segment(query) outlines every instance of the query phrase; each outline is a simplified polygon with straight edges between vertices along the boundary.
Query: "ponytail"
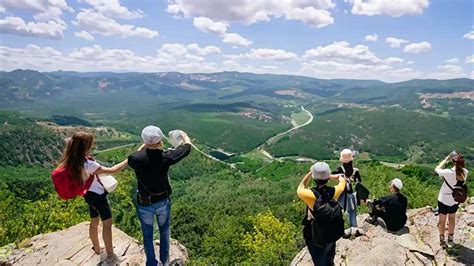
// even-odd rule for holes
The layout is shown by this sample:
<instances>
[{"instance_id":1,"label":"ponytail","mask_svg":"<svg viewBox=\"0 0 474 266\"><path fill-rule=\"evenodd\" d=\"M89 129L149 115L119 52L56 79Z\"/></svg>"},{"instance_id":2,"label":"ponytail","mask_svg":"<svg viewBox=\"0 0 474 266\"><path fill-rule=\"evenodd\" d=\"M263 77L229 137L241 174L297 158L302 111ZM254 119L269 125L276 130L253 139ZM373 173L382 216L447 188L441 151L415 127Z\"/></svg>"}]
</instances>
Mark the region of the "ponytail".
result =
<instances>
[{"instance_id":1,"label":"ponytail","mask_svg":"<svg viewBox=\"0 0 474 266\"><path fill-rule=\"evenodd\" d=\"M465 161L463 156L459 154L453 161L455 166L456 178L459 179L464 179L464 173Z\"/></svg>"}]
</instances>

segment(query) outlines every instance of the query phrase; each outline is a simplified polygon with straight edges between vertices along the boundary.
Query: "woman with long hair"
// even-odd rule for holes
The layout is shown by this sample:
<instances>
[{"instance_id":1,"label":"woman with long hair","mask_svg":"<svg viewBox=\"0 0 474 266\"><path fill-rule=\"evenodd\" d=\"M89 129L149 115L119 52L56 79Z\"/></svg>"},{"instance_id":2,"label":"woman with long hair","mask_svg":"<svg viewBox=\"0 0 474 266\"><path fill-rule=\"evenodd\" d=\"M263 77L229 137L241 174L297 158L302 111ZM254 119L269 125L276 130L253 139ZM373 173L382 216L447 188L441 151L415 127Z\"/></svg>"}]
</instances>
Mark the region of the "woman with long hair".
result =
<instances>
[{"instance_id":1,"label":"woman with long hair","mask_svg":"<svg viewBox=\"0 0 474 266\"><path fill-rule=\"evenodd\" d=\"M438 201L439 223L438 223L440 239L440 244L442 247L446 247L445 236L446 224L446 220L448 220L448 239L447 244L452 246L454 243L455 215L457 211L459 204L452 195L453 190L449 187L466 187L465 183L467 178L468 172L465 168L465 163L464 158L460 153L453 152L436 166L435 170L438 175L444 179L444 181L439 192ZM453 161L454 167L445 169L446 164L450 161Z\"/></svg>"},{"instance_id":2,"label":"woman with long hair","mask_svg":"<svg viewBox=\"0 0 474 266\"><path fill-rule=\"evenodd\" d=\"M355 234L357 231L357 201L355 193L355 186L357 182L361 182L361 177L358 168L353 167L353 154L352 150L348 149L343 149L340 154L340 162L343 164L334 171L332 173L331 179L337 179L339 175L343 175L346 180L346 186L343 192L339 198L339 202L343 207L344 211L347 211L349 218L350 230L350 234Z\"/></svg>"},{"instance_id":3,"label":"woman with long hair","mask_svg":"<svg viewBox=\"0 0 474 266\"><path fill-rule=\"evenodd\" d=\"M59 162L59 167L65 167L72 173L72 177L80 180L85 183L90 178L94 178L84 198L88 205L91 221L89 229L89 235L93 245L94 252L99 255L101 250L99 245L98 228L100 220L102 220L102 235L107 255L107 260L116 260L117 258L113 251L112 236L112 215L110 205L107 198L107 194L98 177L99 174L112 174L120 171L127 166L127 159L111 167L106 167L102 166L91 158L90 154L94 144L94 138L92 134L85 132L76 132L68 141Z\"/></svg>"}]
</instances>

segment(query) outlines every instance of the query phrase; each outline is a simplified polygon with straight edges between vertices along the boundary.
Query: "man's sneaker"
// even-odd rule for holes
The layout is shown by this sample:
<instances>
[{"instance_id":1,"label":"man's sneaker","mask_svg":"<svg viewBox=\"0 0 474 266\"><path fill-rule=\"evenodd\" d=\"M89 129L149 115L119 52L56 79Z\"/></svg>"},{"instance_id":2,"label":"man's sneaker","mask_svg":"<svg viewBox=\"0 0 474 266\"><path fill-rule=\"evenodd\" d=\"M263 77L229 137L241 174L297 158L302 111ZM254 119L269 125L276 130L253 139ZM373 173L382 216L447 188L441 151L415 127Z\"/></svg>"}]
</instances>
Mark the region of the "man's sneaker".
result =
<instances>
[{"instance_id":1,"label":"man's sneaker","mask_svg":"<svg viewBox=\"0 0 474 266\"><path fill-rule=\"evenodd\" d=\"M447 244L450 246L454 246L455 245L454 240L454 239L453 235L449 235L448 238Z\"/></svg>"}]
</instances>

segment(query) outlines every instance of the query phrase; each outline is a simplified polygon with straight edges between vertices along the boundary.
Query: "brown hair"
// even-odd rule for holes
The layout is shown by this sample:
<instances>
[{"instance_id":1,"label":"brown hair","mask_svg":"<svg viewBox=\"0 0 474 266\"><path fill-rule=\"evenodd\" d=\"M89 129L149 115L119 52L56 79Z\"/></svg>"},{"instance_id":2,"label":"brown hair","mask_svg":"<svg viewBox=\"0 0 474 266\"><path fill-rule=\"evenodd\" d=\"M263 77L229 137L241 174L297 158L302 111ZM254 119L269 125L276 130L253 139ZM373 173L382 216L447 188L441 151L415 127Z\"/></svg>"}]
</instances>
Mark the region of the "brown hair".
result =
<instances>
[{"instance_id":1,"label":"brown hair","mask_svg":"<svg viewBox=\"0 0 474 266\"><path fill-rule=\"evenodd\" d=\"M78 132L73 134L73 136L67 140L66 146L60 159L59 162L61 164L65 167L70 169L74 178L78 179L82 179L82 171L84 167L84 163L85 157L90 151L92 147L94 139L93 135L89 133L85 132Z\"/></svg>"},{"instance_id":2,"label":"brown hair","mask_svg":"<svg viewBox=\"0 0 474 266\"><path fill-rule=\"evenodd\" d=\"M455 166L456 178L459 179L463 179L465 178L464 173L465 162L464 158L461 154L457 154L459 155L454 159L453 158L453 162Z\"/></svg>"}]
</instances>

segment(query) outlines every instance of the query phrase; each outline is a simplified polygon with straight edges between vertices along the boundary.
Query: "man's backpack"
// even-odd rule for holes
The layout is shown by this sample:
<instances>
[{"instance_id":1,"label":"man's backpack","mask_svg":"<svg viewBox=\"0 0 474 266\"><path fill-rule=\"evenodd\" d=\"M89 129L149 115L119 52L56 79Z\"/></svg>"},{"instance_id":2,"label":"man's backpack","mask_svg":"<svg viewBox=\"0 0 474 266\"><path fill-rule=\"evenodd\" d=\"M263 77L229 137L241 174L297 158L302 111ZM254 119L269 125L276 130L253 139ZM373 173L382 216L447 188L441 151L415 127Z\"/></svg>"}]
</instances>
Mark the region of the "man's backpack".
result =
<instances>
[{"instance_id":1,"label":"man's backpack","mask_svg":"<svg viewBox=\"0 0 474 266\"><path fill-rule=\"evenodd\" d=\"M55 188L60 198L66 200L71 199L77 196L84 196L90 187L93 181L93 174L84 182L73 177L72 172L65 167L60 166L51 172L51 177Z\"/></svg>"},{"instance_id":2,"label":"man's backpack","mask_svg":"<svg viewBox=\"0 0 474 266\"><path fill-rule=\"evenodd\" d=\"M336 241L344 235L344 224L342 208L340 204L325 193L321 193L313 188L312 190L316 197L316 200L311 213L313 217L311 220L312 233L313 241L316 246L325 246L325 245Z\"/></svg>"}]
</instances>

